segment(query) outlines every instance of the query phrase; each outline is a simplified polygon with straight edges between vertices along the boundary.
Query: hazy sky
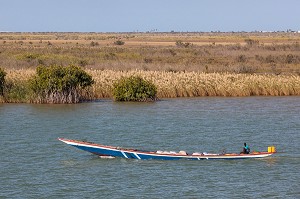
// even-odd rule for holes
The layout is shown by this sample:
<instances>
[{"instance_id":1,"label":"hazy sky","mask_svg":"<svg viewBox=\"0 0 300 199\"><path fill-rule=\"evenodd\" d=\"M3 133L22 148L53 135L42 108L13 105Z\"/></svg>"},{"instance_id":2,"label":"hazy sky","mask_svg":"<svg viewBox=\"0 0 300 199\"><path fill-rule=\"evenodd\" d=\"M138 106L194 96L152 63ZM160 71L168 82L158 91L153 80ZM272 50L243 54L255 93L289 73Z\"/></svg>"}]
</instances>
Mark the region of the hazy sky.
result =
<instances>
[{"instance_id":1,"label":"hazy sky","mask_svg":"<svg viewBox=\"0 0 300 199\"><path fill-rule=\"evenodd\" d=\"M161 32L180 31L272 31L292 29L297 31L300 30L300 0L0 0L0 31L35 32L53 31L54 32L128 32L137 31L144 32L154 30Z\"/></svg>"}]
</instances>

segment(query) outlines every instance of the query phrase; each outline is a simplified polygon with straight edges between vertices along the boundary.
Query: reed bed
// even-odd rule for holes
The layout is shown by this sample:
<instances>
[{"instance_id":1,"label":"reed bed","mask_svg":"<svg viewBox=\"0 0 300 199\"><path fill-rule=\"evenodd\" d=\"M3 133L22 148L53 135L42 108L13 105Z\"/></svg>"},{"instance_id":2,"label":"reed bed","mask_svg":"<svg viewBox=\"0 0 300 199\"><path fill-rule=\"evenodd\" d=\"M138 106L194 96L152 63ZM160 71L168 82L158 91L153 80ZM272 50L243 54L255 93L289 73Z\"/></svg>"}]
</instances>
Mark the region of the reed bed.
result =
<instances>
[{"instance_id":1,"label":"reed bed","mask_svg":"<svg viewBox=\"0 0 300 199\"><path fill-rule=\"evenodd\" d=\"M244 74L222 73L185 72L146 71L139 70L125 71L101 70L92 70L90 69L85 71L90 74L96 82L88 91L89 99L93 99L112 98L112 89L113 83L123 77L135 76L139 76L154 83L157 87L157 98L164 98L189 97L213 96L232 97L255 96L279 96L300 95L300 75L285 75L263 74ZM35 70L31 69L23 69L21 70L7 70L6 80L11 84L25 84L26 81L35 74Z\"/></svg>"},{"instance_id":2,"label":"reed bed","mask_svg":"<svg viewBox=\"0 0 300 199\"><path fill-rule=\"evenodd\" d=\"M87 72L91 74L95 80L95 83L93 87L93 91L95 98L107 98L111 97L111 90L113 82L114 82L122 77L128 77L133 75L137 75L149 81L151 81L157 86L159 99L160 98L191 97L208 96L222 96L226 97L243 96L277 96L300 95L300 76L296 75L284 75L262 74L243 74L221 73L209 73L187 72L176 72L154 71L143 71L139 70L122 72L121 71L103 70L87 70Z\"/></svg>"}]
</instances>

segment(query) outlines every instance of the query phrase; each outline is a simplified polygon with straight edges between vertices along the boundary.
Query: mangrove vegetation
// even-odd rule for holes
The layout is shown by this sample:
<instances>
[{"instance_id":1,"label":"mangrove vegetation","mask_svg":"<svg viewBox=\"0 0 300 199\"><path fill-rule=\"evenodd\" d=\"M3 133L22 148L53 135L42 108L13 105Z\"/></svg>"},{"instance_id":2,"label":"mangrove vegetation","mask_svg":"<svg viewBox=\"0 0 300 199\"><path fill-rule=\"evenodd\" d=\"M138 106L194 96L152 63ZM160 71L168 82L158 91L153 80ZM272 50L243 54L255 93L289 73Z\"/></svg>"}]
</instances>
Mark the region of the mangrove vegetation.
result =
<instances>
[{"instance_id":1,"label":"mangrove vegetation","mask_svg":"<svg viewBox=\"0 0 300 199\"><path fill-rule=\"evenodd\" d=\"M3 92L5 83L5 79L6 73L1 67L0 69L0 97L3 96Z\"/></svg>"},{"instance_id":2,"label":"mangrove vegetation","mask_svg":"<svg viewBox=\"0 0 300 199\"><path fill-rule=\"evenodd\" d=\"M129 76L131 77L124 78L124 77L119 80L113 84L113 92L114 100L117 101L155 101L156 99L157 89L155 85L151 82L144 79L138 76Z\"/></svg>"},{"instance_id":3,"label":"mangrove vegetation","mask_svg":"<svg viewBox=\"0 0 300 199\"><path fill-rule=\"evenodd\" d=\"M65 66L51 65L53 66L37 66L35 74L27 76L23 73L24 76L19 77L14 75L6 81L5 81L4 77L1 84L2 92L2 101L7 102L22 102L45 103L77 103L83 101L88 100L89 93L88 89L94 82L91 76L78 66L73 65ZM0 74L6 74L3 70Z\"/></svg>"}]
</instances>

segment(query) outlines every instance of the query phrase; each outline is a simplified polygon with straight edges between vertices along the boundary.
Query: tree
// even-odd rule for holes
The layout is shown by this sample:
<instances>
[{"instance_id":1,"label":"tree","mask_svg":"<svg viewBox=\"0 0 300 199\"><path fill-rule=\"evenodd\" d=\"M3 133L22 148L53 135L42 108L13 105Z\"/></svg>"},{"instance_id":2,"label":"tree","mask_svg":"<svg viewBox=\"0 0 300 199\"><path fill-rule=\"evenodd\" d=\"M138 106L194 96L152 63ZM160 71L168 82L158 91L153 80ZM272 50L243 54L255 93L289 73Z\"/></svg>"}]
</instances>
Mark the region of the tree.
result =
<instances>
[{"instance_id":1,"label":"tree","mask_svg":"<svg viewBox=\"0 0 300 199\"><path fill-rule=\"evenodd\" d=\"M34 102L41 103L77 103L82 100L81 97L81 91L87 87L91 86L94 82L91 76L79 67L78 66L70 65L66 67L55 65L53 65L48 67L44 66L39 66L36 70L37 74L30 80L30 86L35 96Z\"/></svg>"}]
</instances>

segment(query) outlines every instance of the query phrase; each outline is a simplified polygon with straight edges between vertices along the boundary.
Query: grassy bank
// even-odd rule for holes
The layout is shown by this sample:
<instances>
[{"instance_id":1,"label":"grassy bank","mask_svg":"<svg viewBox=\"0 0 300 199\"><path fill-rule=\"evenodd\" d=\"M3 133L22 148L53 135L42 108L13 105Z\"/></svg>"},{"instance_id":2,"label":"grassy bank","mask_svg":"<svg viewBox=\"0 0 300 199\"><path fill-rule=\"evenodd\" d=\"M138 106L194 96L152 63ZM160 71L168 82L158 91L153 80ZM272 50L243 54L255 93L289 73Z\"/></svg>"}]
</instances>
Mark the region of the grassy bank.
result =
<instances>
[{"instance_id":1,"label":"grassy bank","mask_svg":"<svg viewBox=\"0 0 300 199\"><path fill-rule=\"evenodd\" d=\"M95 84L93 88L94 92L95 98L107 97L111 97L110 90L113 82L124 76L138 75L154 83L158 89L158 97L161 98L186 97L211 96L226 96L230 97L235 96L275 96L300 95L300 76L296 75L283 75L243 74L221 73L182 72L135 71L124 72L107 70L101 71L89 70L88 72L92 75L95 80Z\"/></svg>"},{"instance_id":2,"label":"grassy bank","mask_svg":"<svg viewBox=\"0 0 300 199\"><path fill-rule=\"evenodd\" d=\"M44 65L64 65L75 64L89 69L108 70L132 70L190 72L206 72L210 73L219 72L242 73L300 73L300 57L299 53L300 49L300 33L0 33L0 67L8 69L34 68L41 64ZM121 45L117 45L117 41L125 42Z\"/></svg>"},{"instance_id":3,"label":"grassy bank","mask_svg":"<svg viewBox=\"0 0 300 199\"><path fill-rule=\"evenodd\" d=\"M66 66L71 64L78 65L94 77L95 83L85 94L87 99L112 98L112 84L122 77L128 77L132 75L138 75L154 83L157 88L157 98L211 96L249 96L268 95L272 96L293 95L300 95L300 33L294 33L165 33L11 33L1 32L0 37L0 67L7 71L6 82L6 101L11 102L29 102L33 98L29 90L27 81L35 72L36 67L40 65L48 66L53 65L59 65ZM0 102L4 98L0 96Z\"/></svg>"},{"instance_id":4,"label":"grassy bank","mask_svg":"<svg viewBox=\"0 0 300 199\"><path fill-rule=\"evenodd\" d=\"M95 81L95 83L89 91L89 99L112 98L112 89L113 83L123 77L128 77L134 75L138 75L145 79L154 83L157 87L157 97L159 98L190 97L207 96L224 96L228 97L237 96L277 96L300 95L300 75L286 75L264 74L244 74L222 73L183 72L148 71L143 71L139 70L129 71L97 70L85 70L92 76ZM26 102L27 98L24 98L24 93L26 90L26 82L35 72L35 70L29 69L24 69L20 70L6 70L7 74L6 78L9 85L15 86L11 102Z\"/></svg>"}]
</instances>

